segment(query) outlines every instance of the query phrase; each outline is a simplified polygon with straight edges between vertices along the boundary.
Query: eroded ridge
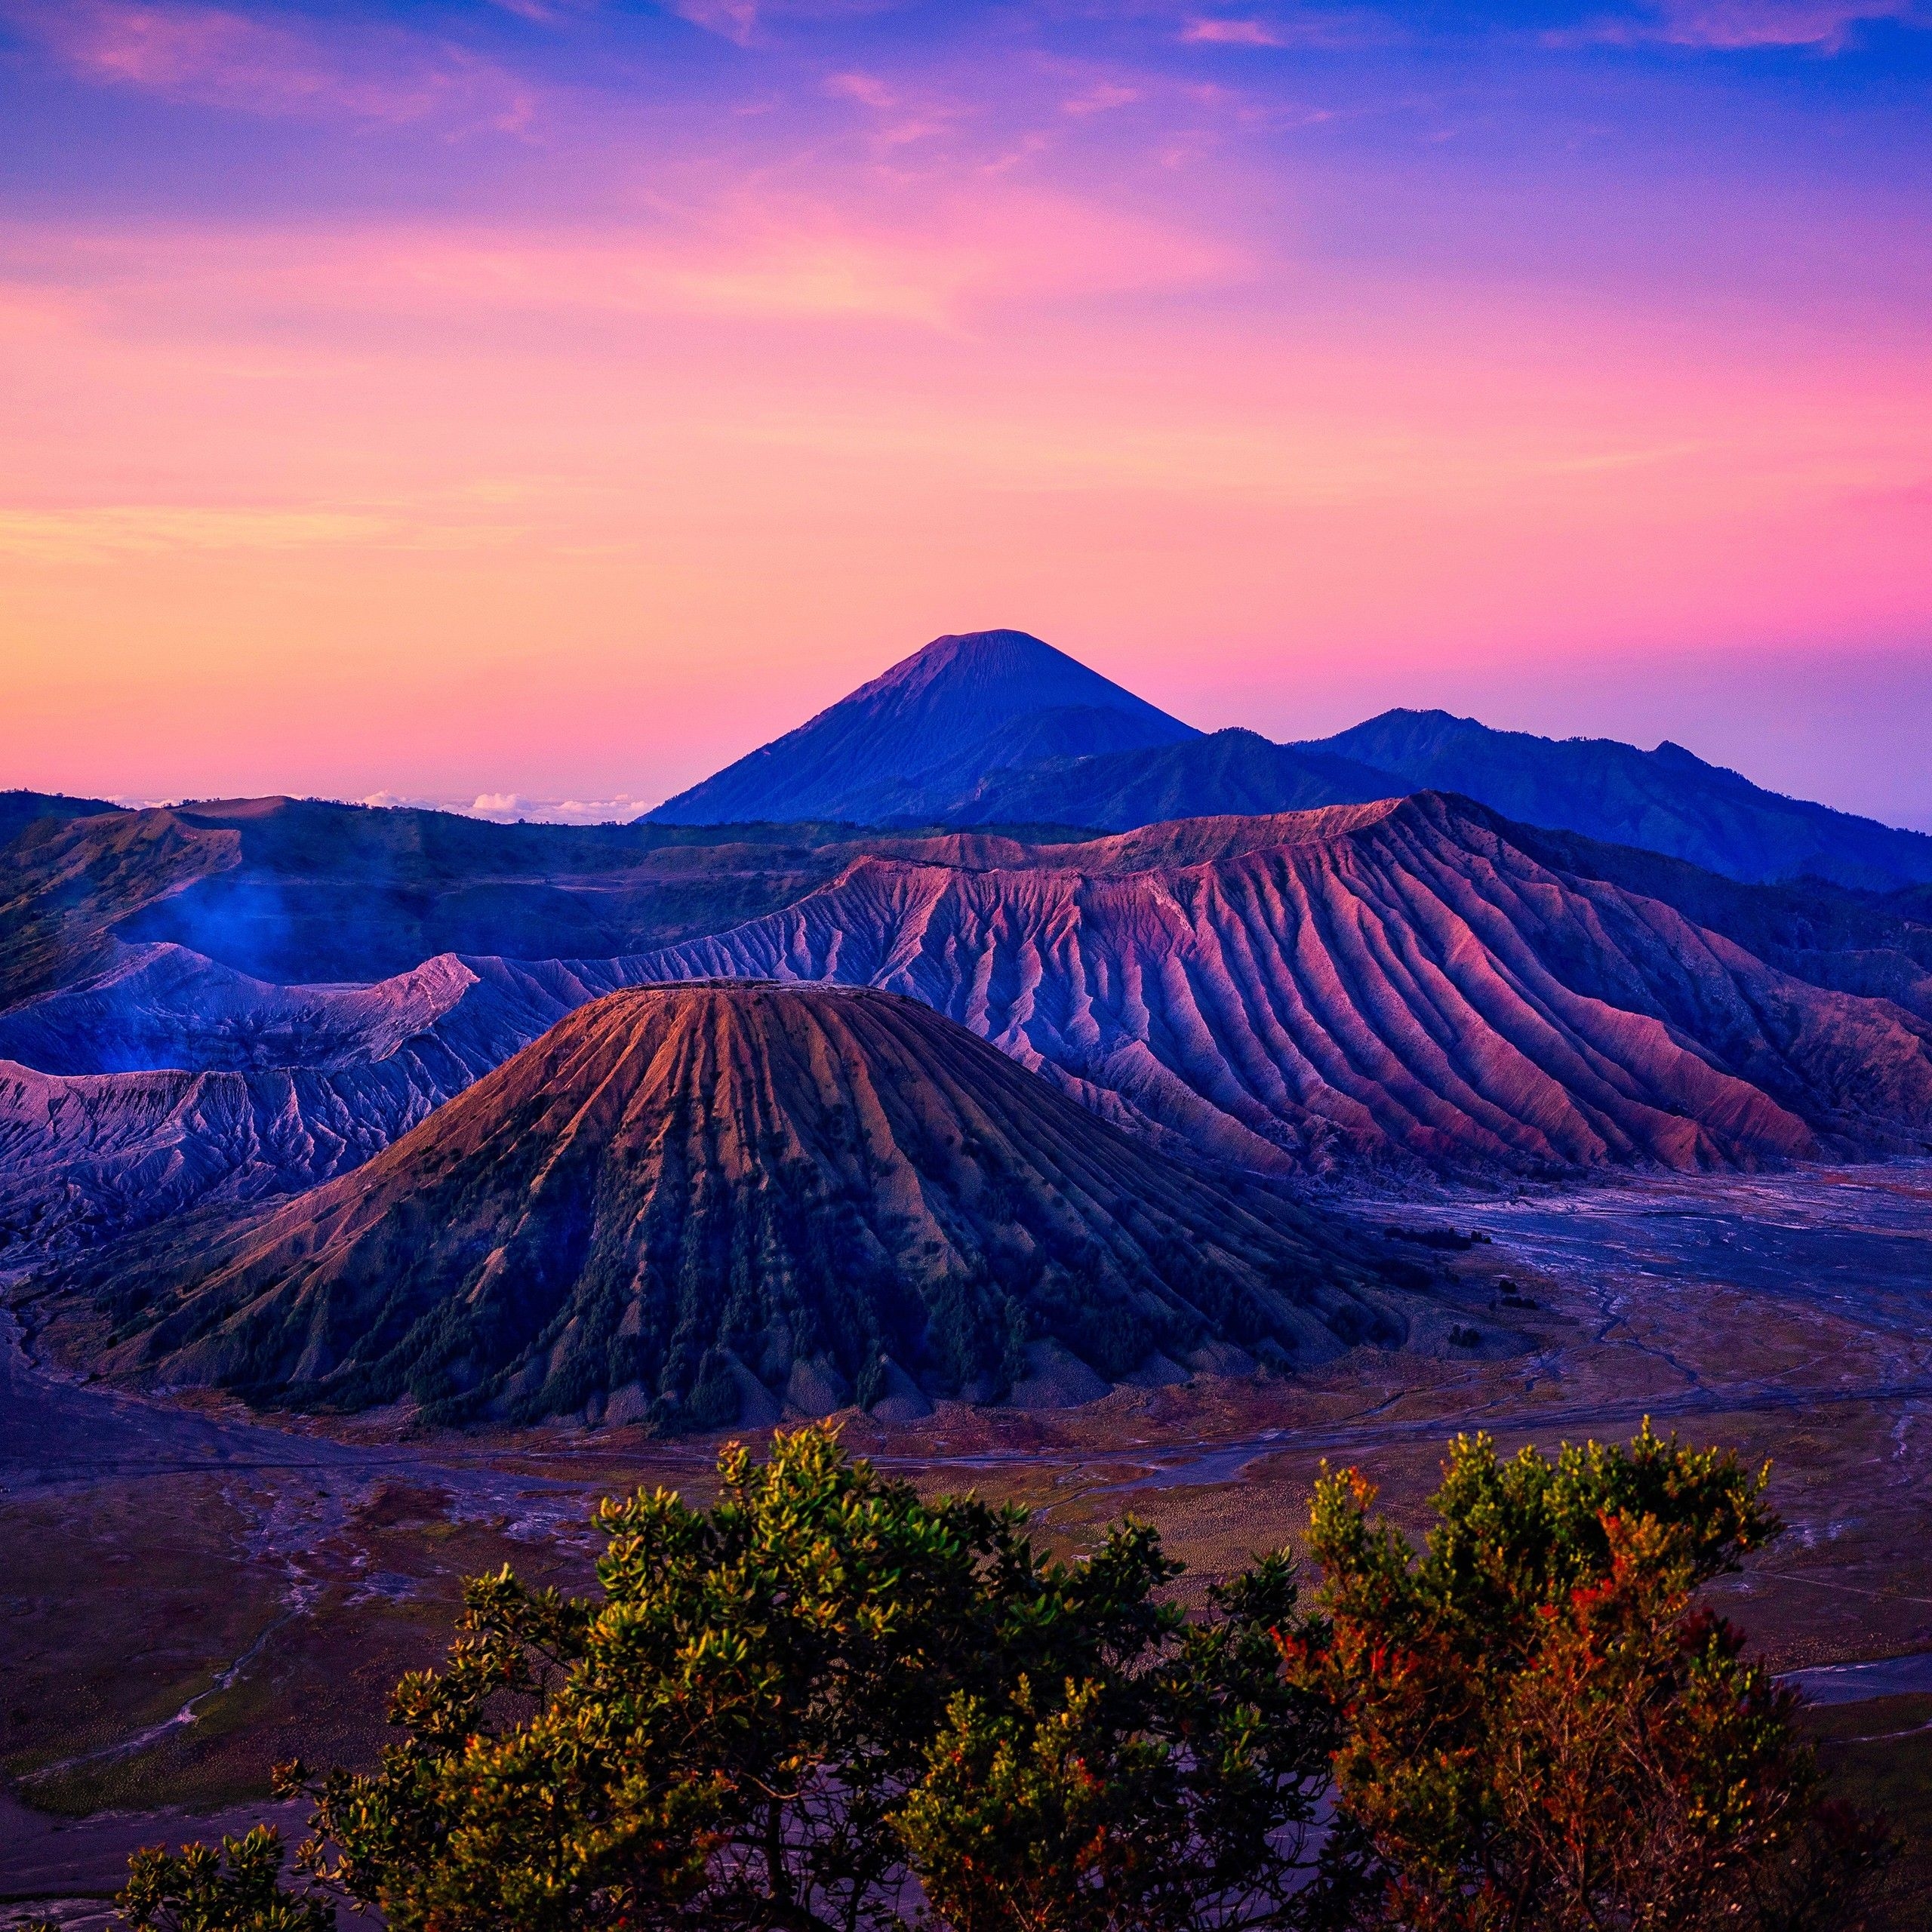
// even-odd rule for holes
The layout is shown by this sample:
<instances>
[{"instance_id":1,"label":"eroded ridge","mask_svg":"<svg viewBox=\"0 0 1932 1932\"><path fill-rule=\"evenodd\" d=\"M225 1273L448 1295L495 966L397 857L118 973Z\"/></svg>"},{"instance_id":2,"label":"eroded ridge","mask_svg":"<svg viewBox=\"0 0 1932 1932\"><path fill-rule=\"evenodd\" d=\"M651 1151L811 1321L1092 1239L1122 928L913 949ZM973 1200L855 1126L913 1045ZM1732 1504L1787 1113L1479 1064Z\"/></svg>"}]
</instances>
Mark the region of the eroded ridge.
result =
<instances>
[{"instance_id":1,"label":"eroded ridge","mask_svg":"<svg viewBox=\"0 0 1932 1932\"><path fill-rule=\"evenodd\" d=\"M1932 1120L1932 1028L1890 1002L1832 992L1779 971L1656 900L1551 869L1511 843L1501 823L1466 801L1430 795L1263 820L1155 828L1185 856L1166 864L1150 832L1035 856L1031 864L970 869L867 857L796 906L720 936L622 963L635 978L731 974L879 985L918 997L1085 1097L1240 1161L1300 1169L1400 1154L1436 1165L1579 1166L1643 1160L1681 1169L1810 1155L1826 1143L1912 1144ZM1148 862L1121 870L1123 845Z\"/></svg>"}]
</instances>

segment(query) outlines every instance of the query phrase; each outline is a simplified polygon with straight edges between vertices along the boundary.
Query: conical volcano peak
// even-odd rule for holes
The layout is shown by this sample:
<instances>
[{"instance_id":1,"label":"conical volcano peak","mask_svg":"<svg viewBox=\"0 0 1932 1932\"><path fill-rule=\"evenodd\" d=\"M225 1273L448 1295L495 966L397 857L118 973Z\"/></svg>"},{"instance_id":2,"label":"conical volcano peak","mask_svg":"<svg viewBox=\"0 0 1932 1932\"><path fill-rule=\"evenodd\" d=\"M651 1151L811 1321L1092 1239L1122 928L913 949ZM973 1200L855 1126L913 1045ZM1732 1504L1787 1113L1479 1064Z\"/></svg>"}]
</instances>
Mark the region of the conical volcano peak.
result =
<instances>
[{"instance_id":1,"label":"conical volcano peak","mask_svg":"<svg viewBox=\"0 0 1932 1932\"><path fill-rule=\"evenodd\" d=\"M1192 728L1031 634L1009 629L941 635L803 724L660 807L650 817L660 823L699 823L832 819L876 823L919 821L999 769L1174 743L1198 736Z\"/></svg>"},{"instance_id":2,"label":"conical volcano peak","mask_svg":"<svg viewBox=\"0 0 1932 1932\"><path fill-rule=\"evenodd\" d=\"M1181 1166L1109 1124L962 1027L913 1000L874 990L706 983L621 990L574 1012L355 1174L186 1255L162 1248L146 1271L120 1251L105 1291L119 1332L118 1366L297 1404L352 1409L413 1395L438 1420L488 1414L523 1422L584 1407L672 1429L757 1423L895 1395L903 1413L935 1394L995 1398L1048 1362L1089 1395L1149 1361L1213 1361L1229 1342L1277 1364L1318 1362L1355 1341L1400 1340L1407 1318L1337 1223L1274 1190Z\"/></svg>"},{"instance_id":3,"label":"conical volcano peak","mask_svg":"<svg viewBox=\"0 0 1932 1932\"><path fill-rule=\"evenodd\" d=\"M940 635L853 693L846 703L890 694L904 698L937 692L962 701L974 700L1011 714L1048 706L1099 704L1131 711L1155 712L1152 706L1051 645L1026 632L1004 628Z\"/></svg>"}]
</instances>

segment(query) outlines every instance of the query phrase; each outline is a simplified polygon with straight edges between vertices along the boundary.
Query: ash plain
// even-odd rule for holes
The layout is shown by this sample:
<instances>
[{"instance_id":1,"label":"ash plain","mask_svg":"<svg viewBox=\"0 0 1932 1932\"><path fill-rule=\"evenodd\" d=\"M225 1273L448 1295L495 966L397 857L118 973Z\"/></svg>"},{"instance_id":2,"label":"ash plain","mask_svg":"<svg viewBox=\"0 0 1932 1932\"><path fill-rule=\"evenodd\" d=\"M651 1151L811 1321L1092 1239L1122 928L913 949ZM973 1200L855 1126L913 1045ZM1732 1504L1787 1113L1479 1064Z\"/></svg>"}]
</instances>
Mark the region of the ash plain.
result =
<instances>
[{"instance_id":1,"label":"ash plain","mask_svg":"<svg viewBox=\"0 0 1932 1932\"><path fill-rule=\"evenodd\" d=\"M1450 1435L1481 1428L1504 1447L1629 1435L1642 1418L1773 1463L1774 1496L1789 1531L1762 1559L1715 1593L1777 1669L1801 1673L1833 1776L1907 1814L1901 1884L1932 1872L1932 1819L1913 1811L1932 1781L1932 1159L1738 1175L1626 1177L1593 1186L1526 1185L1351 1202L1370 1224L1442 1266L1436 1292L1473 1340L1426 1353L1357 1352L1296 1380L1205 1377L1173 1389L1118 1389L1088 1407L1042 1413L946 1404L917 1424L848 1417L848 1444L929 1490L968 1488L1027 1505L1046 1541L1076 1552L1124 1510L1153 1521L1189 1568L1186 1592L1300 1534L1309 1488L1323 1460L1361 1466L1398 1519L1418 1521ZM66 1376L36 1359L15 1318L0 1314L0 1651L13 1662L0 1715L0 1923L47 1909L76 1927L97 1921L133 1845L204 1834L266 1814L267 1770L279 1758L364 1763L380 1748L388 1686L441 1654L468 1576L509 1560L533 1579L584 1587L596 1549L588 1510L597 1496L660 1483L706 1498L718 1440L658 1443L632 1429L424 1435L379 1416L348 1424L263 1420L225 1401L158 1401ZM1430 1229L1487 1237L1450 1251L1417 1241Z\"/></svg>"}]
</instances>

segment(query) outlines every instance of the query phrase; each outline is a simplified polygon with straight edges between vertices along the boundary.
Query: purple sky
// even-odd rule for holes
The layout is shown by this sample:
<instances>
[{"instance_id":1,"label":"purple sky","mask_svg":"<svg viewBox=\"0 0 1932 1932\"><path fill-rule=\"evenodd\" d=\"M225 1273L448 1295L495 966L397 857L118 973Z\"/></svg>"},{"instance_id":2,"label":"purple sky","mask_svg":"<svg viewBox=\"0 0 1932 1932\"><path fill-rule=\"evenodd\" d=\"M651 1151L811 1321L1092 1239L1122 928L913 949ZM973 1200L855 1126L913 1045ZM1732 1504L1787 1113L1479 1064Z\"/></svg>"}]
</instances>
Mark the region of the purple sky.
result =
<instances>
[{"instance_id":1,"label":"purple sky","mask_svg":"<svg viewBox=\"0 0 1932 1932\"><path fill-rule=\"evenodd\" d=\"M479 0L469 5L0 0L0 633L9 661L0 783L137 796L257 791L654 801L779 732L939 632L1008 623L1032 629L1194 722L1316 736L1392 704L1441 705L1510 727L1681 742L1765 783L1932 829L1932 8L1918 0L1617 0L1510 8L1159 0L894 5L888 0Z\"/></svg>"}]
</instances>

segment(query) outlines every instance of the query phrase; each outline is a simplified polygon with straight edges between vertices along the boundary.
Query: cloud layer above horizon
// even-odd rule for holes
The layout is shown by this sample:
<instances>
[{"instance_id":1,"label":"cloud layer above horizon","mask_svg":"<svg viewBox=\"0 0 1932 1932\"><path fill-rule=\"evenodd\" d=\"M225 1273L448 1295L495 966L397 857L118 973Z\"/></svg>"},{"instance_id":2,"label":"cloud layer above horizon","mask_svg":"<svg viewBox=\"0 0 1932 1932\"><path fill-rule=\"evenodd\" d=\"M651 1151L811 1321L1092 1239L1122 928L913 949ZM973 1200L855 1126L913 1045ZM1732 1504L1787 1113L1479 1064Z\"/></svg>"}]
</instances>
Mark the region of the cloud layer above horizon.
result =
<instances>
[{"instance_id":1,"label":"cloud layer above horizon","mask_svg":"<svg viewBox=\"0 0 1932 1932\"><path fill-rule=\"evenodd\" d=\"M11 702L0 710L0 783L123 795L263 791L648 801L789 726L937 632L1008 623L1034 630L1194 722L1313 736L1391 703L1444 704L1509 726L1678 740L1764 780L1908 823L1931 823L1932 587L1932 9L1925 0L1621 0L1500 7L1160 1L476 0L468 5L0 0L0 614Z\"/></svg>"}]
</instances>

